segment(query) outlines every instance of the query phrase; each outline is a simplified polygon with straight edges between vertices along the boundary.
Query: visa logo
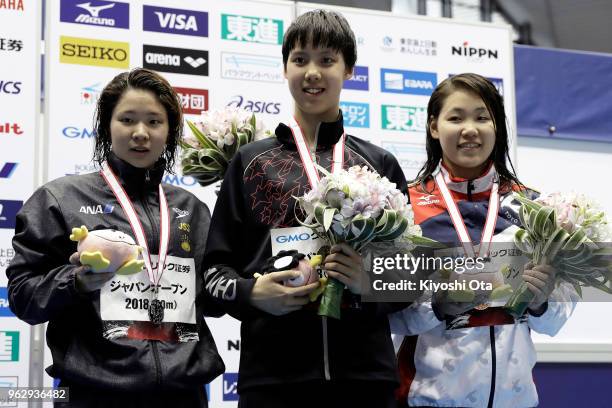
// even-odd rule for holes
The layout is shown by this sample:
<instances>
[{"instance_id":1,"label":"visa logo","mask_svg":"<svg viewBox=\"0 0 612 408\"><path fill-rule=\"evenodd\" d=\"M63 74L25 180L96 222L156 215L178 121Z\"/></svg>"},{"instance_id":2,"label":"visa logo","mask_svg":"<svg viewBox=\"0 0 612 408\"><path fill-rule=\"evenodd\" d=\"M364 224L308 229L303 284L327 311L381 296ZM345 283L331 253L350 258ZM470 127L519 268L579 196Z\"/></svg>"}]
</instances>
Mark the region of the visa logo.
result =
<instances>
[{"instance_id":1,"label":"visa logo","mask_svg":"<svg viewBox=\"0 0 612 408\"><path fill-rule=\"evenodd\" d=\"M196 36L208 37L208 13L198 11L159 7L143 5L143 31L149 31L171 33Z\"/></svg>"}]
</instances>

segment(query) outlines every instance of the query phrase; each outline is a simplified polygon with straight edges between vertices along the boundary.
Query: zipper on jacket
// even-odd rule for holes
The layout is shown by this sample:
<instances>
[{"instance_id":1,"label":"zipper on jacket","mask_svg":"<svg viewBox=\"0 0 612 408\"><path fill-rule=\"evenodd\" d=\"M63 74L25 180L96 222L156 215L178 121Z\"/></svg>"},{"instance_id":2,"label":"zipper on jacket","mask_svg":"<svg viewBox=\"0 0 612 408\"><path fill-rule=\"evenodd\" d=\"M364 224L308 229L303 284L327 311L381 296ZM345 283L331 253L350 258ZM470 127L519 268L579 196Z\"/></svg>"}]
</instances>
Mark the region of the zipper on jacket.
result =
<instances>
[{"instance_id":1,"label":"zipper on jacket","mask_svg":"<svg viewBox=\"0 0 612 408\"><path fill-rule=\"evenodd\" d=\"M488 404L487 407L492 408L494 400L494 396L496 381L496 356L495 341L495 337L494 326L489 326L490 330L491 355L492 363L492 367L491 386Z\"/></svg>"},{"instance_id":2,"label":"zipper on jacket","mask_svg":"<svg viewBox=\"0 0 612 408\"><path fill-rule=\"evenodd\" d=\"M156 369L156 384L160 386L162 385L161 365L159 357L158 345L157 340L150 340L153 352L155 365Z\"/></svg>"},{"instance_id":3,"label":"zipper on jacket","mask_svg":"<svg viewBox=\"0 0 612 408\"><path fill-rule=\"evenodd\" d=\"M468 180L467 185L467 191L468 201L472 201L472 192L474 189L473 181L472 180Z\"/></svg>"},{"instance_id":4,"label":"zipper on jacket","mask_svg":"<svg viewBox=\"0 0 612 408\"><path fill-rule=\"evenodd\" d=\"M329 381L331 378L329 368L329 360L328 343L327 320L327 316L322 316L322 326L323 348L323 356L324 372L325 380Z\"/></svg>"}]
</instances>

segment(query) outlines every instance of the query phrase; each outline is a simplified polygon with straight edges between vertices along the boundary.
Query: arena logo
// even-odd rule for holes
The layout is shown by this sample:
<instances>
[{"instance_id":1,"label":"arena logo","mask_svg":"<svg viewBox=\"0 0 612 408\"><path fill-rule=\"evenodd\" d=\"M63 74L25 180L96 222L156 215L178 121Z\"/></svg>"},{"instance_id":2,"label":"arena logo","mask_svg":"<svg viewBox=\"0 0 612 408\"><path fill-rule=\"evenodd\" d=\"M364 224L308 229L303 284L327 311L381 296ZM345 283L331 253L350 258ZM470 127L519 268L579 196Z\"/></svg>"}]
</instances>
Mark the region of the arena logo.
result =
<instances>
[{"instance_id":1,"label":"arena logo","mask_svg":"<svg viewBox=\"0 0 612 408\"><path fill-rule=\"evenodd\" d=\"M74 37L60 36L60 47L61 51L60 58L61 63L109 67L129 69L129 43L82 38Z\"/></svg>"},{"instance_id":2,"label":"arena logo","mask_svg":"<svg viewBox=\"0 0 612 408\"><path fill-rule=\"evenodd\" d=\"M199 11L181 9L158 7L143 5L143 30L148 31L179 34L203 37L208 37L208 13Z\"/></svg>"},{"instance_id":3,"label":"arena logo","mask_svg":"<svg viewBox=\"0 0 612 408\"><path fill-rule=\"evenodd\" d=\"M24 11L23 0L0 0L0 10L3 9L13 10L20 11Z\"/></svg>"},{"instance_id":4,"label":"arena logo","mask_svg":"<svg viewBox=\"0 0 612 408\"><path fill-rule=\"evenodd\" d=\"M355 66L354 68L352 77L344 81L343 86L344 89L361 90L365 91L369 90L369 68L366 66Z\"/></svg>"},{"instance_id":5,"label":"arena logo","mask_svg":"<svg viewBox=\"0 0 612 408\"><path fill-rule=\"evenodd\" d=\"M381 68L381 92L411 94L429 96L437 85L437 74L430 72L408 71L402 70Z\"/></svg>"},{"instance_id":6,"label":"arena logo","mask_svg":"<svg viewBox=\"0 0 612 408\"><path fill-rule=\"evenodd\" d=\"M246 99L240 95L232 96L232 100L226 105L231 107L242 108L248 111L255 113L260 113L273 114L275 115L280 113L280 102L272 102L260 100L252 100Z\"/></svg>"},{"instance_id":7,"label":"arena logo","mask_svg":"<svg viewBox=\"0 0 612 408\"><path fill-rule=\"evenodd\" d=\"M279 57L221 52L221 74L222 78L281 83L285 80L282 74L282 59Z\"/></svg>"},{"instance_id":8,"label":"arena logo","mask_svg":"<svg viewBox=\"0 0 612 408\"><path fill-rule=\"evenodd\" d=\"M7 289L6 287L0 287L0 317L13 317L15 316L12 312L9 307L9 303Z\"/></svg>"},{"instance_id":9,"label":"arena logo","mask_svg":"<svg viewBox=\"0 0 612 408\"><path fill-rule=\"evenodd\" d=\"M474 47L469 45L468 41L464 41L461 46L451 46L451 55L458 56L467 57L472 61L481 62L485 59L498 59L498 50L483 48Z\"/></svg>"},{"instance_id":10,"label":"arena logo","mask_svg":"<svg viewBox=\"0 0 612 408\"><path fill-rule=\"evenodd\" d=\"M0 51L8 51L21 52L23 48L23 42L24 41L15 39L7 38L0 38Z\"/></svg>"},{"instance_id":11,"label":"arena logo","mask_svg":"<svg viewBox=\"0 0 612 408\"><path fill-rule=\"evenodd\" d=\"M143 47L143 66L157 71L193 75L208 76L209 71L208 64L209 55L207 50L199 50L170 47L154 46L145 44Z\"/></svg>"},{"instance_id":12,"label":"arena logo","mask_svg":"<svg viewBox=\"0 0 612 408\"><path fill-rule=\"evenodd\" d=\"M171 174L166 174L163 179L163 183L169 184L177 186L189 187L196 186L197 182L194 177L188 176L182 176ZM181 218L180 216L176 218Z\"/></svg>"},{"instance_id":13,"label":"arena logo","mask_svg":"<svg viewBox=\"0 0 612 408\"><path fill-rule=\"evenodd\" d=\"M223 401L238 401L238 394L237 390L238 378L238 373L228 373L223 373Z\"/></svg>"},{"instance_id":14,"label":"arena logo","mask_svg":"<svg viewBox=\"0 0 612 408\"><path fill-rule=\"evenodd\" d=\"M0 134L10 134L19 135L23 134L23 131L18 123L9 123L7 122L3 124L0 123Z\"/></svg>"},{"instance_id":15,"label":"arena logo","mask_svg":"<svg viewBox=\"0 0 612 408\"><path fill-rule=\"evenodd\" d=\"M81 0L61 0L60 21L70 23L129 29L129 4L125 3L105 1L101 0L84 2Z\"/></svg>"},{"instance_id":16,"label":"arena logo","mask_svg":"<svg viewBox=\"0 0 612 408\"><path fill-rule=\"evenodd\" d=\"M73 139L86 139L95 138L96 134L95 130L91 130L86 128L81 128L73 126L68 126L62 129L62 133L65 137Z\"/></svg>"},{"instance_id":17,"label":"arena logo","mask_svg":"<svg viewBox=\"0 0 612 408\"><path fill-rule=\"evenodd\" d=\"M344 125L349 127L368 128L370 127L369 116L369 104L365 103L351 102L340 102L340 108L342 112L343 116Z\"/></svg>"},{"instance_id":18,"label":"arena logo","mask_svg":"<svg viewBox=\"0 0 612 408\"><path fill-rule=\"evenodd\" d=\"M16 215L23 205L23 201L13 200L0 200L0 228L5 229L9 229L13 230L16 225Z\"/></svg>"},{"instance_id":19,"label":"arena logo","mask_svg":"<svg viewBox=\"0 0 612 408\"><path fill-rule=\"evenodd\" d=\"M22 82L18 81L14 81L0 80L0 94L20 94L21 90Z\"/></svg>"},{"instance_id":20,"label":"arena logo","mask_svg":"<svg viewBox=\"0 0 612 408\"><path fill-rule=\"evenodd\" d=\"M199 115L203 111L208 110L209 91L204 89L187 88L179 87L174 87L174 89L180 97L182 109L184 114L192 114Z\"/></svg>"},{"instance_id":21,"label":"arena logo","mask_svg":"<svg viewBox=\"0 0 612 408\"><path fill-rule=\"evenodd\" d=\"M283 21L264 17L258 17L226 14L222 14L222 27L221 38L227 40L250 42L278 45L282 44L283 32Z\"/></svg>"},{"instance_id":22,"label":"arena logo","mask_svg":"<svg viewBox=\"0 0 612 408\"><path fill-rule=\"evenodd\" d=\"M0 170L0 178L10 178L18 165L18 163L10 162L6 162L2 167Z\"/></svg>"}]
</instances>

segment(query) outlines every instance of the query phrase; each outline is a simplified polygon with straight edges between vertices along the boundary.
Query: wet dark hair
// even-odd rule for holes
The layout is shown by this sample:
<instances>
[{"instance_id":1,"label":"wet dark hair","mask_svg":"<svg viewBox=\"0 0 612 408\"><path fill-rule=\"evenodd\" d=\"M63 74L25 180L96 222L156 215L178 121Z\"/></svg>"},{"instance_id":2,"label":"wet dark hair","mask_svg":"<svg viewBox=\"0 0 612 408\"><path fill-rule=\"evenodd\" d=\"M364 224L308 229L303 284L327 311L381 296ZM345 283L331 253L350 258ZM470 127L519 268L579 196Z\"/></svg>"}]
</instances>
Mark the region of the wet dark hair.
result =
<instances>
[{"instance_id":1,"label":"wet dark hair","mask_svg":"<svg viewBox=\"0 0 612 408\"><path fill-rule=\"evenodd\" d=\"M122 95L129 89L135 89L151 91L165 108L168 117L169 131L166 145L161 157L165 158L165 170L172 173L178 144L183 134L183 119L180 99L168 81L154 71L142 68L136 68L128 72L124 72L114 77L105 87L101 93L97 103L94 120L94 129L96 136L94 149L93 160L100 165L107 159L111 151L112 141L110 131L110 125L113 112Z\"/></svg>"},{"instance_id":2,"label":"wet dark hair","mask_svg":"<svg viewBox=\"0 0 612 408\"><path fill-rule=\"evenodd\" d=\"M426 146L427 160L417 175L416 180L422 184L423 188L428 179L433 175L443 156L440 142L432 137L430 127L433 120L438 118L447 97L457 90L463 90L474 94L482 99L493 120L496 135L494 147L488 160L492 161L500 178L500 186L508 187L514 183L523 186L516 175L509 153L508 134L503 99L493 84L487 79L477 74L469 73L464 73L447 78L436 87L430 98L427 109Z\"/></svg>"},{"instance_id":3,"label":"wet dark hair","mask_svg":"<svg viewBox=\"0 0 612 408\"><path fill-rule=\"evenodd\" d=\"M325 47L330 48L342 54L345 64L348 69L353 69L357 59L356 43L354 34L347 21L342 15L336 12L319 9L307 12L297 17L295 21L291 24L285 33L282 46L283 63L286 68L290 52L298 45L303 48L309 44L316 48L319 47Z\"/></svg>"}]
</instances>

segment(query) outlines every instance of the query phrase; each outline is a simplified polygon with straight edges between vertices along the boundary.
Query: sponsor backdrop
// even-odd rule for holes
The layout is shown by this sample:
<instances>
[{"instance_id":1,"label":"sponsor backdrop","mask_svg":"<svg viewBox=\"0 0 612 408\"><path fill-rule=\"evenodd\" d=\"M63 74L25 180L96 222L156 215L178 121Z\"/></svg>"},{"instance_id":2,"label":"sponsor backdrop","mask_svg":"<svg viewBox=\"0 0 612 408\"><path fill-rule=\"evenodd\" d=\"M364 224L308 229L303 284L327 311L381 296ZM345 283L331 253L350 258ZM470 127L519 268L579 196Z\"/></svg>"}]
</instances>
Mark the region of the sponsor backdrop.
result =
<instances>
[{"instance_id":1,"label":"sponsor backdrop","mask_svg":"<svg viewBox=\"0 0 612 408\"><path fill-rule=\"evenodd\" d=\"M11 240L14 234L15 216L27 198L32 194L35 185L36 165L36 136L39 130L40 60L40 2L33 0L16 0L12 1L0 1L0 80L0 283L0 386L28 386L29 364L30 326L16 318L9 309L5 270L14 254L11 244ZM15 403L0 403L1 406L19 406Z\"/></svg>"},{"instance_id":2,"label":"sponsor backdrop","mask_svg":"<svg viewBox=\"0 0 612 408\"><path fill-rule=\"evenodd\" d=\"M292 112L292 103L283 75L281 52L282 37L294 15L321 6L283 1L249 1L229 0L217 2L157 0L111 1L56 0L47 2L45 117L44 137L48 142L43 170L44 181L67 175L96 171L90 160L95 135L92 128L94 107L104 85L118 73L140 65L163 73L181 96L186 117L195 121L200 111L237 105L254 112L271 129ZM359 57L353 78L345 82L341 100L347 132L364 138L387 149L397 156L407 178L413 178L425 159L424 137L427 101L435 86L449 75L467 71L480 73L492 79L503 93L511 128L515 129L511 34L510 27L485 24L468 24L439 19L394 16L390 14L356 9L336 8L347 17L357 36ZM226 318L208 320L228 372L207 386L212 407L234 407L238 397L236 391L240 338L238 321ZM192 191L212 208L215 200L214 187L200 188L193 178L178 173L165 176L165 182L180 185ZM17 118L0 121L0 137L15 133ZM14 174L15 157L0 169L0 176ZM9 30L4 35L12 38L17 31ZM13 208L17 203L7 202L4 207ZM5 87L15 92L14 84ZM2 197L13 201L20 197Z\"/></svg>"}]
</instances>

